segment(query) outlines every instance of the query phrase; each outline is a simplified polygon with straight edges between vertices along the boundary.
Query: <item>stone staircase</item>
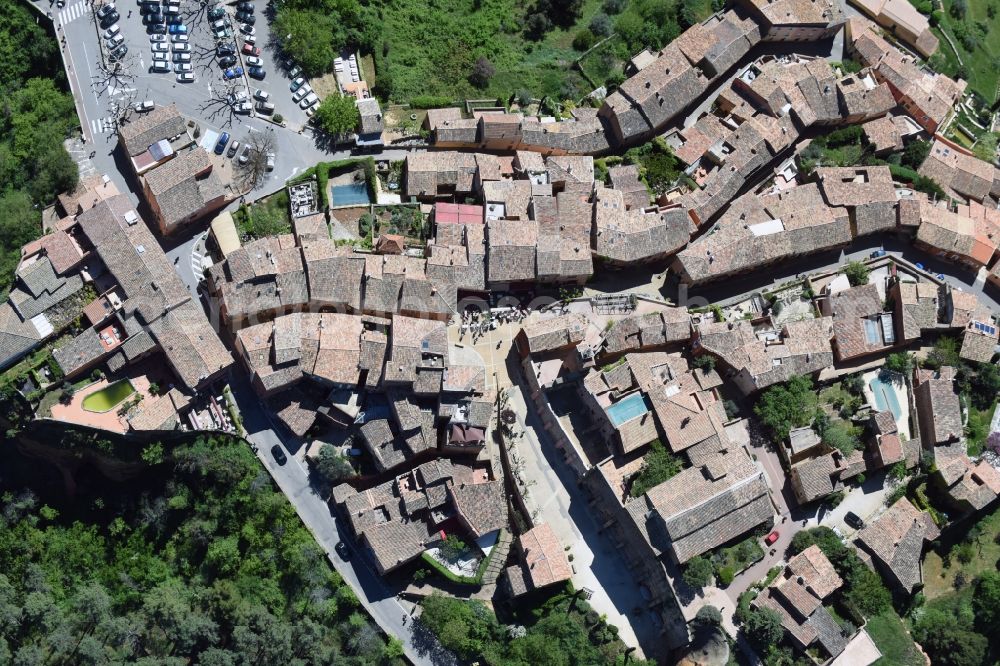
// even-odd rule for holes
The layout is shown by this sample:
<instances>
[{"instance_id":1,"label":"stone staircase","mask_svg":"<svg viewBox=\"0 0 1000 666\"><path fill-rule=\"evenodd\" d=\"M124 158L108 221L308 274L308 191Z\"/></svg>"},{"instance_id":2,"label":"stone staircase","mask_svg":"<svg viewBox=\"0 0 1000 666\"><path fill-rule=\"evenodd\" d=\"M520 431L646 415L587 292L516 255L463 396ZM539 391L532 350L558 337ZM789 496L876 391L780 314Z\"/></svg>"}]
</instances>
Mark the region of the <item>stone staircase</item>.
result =
<instances>
[{"instance_id":1,"label":"stone staircase","mask_svg":"<svg viewBox=\"0 0 1000 666\"><path fill-rule=\"evenodd\" d=\"M500 574L505 567L508 556L513 542L513 538L510 532L503 530L494 548L482 580L482 585L495 585Z\"/></svg>"}]
</instances>

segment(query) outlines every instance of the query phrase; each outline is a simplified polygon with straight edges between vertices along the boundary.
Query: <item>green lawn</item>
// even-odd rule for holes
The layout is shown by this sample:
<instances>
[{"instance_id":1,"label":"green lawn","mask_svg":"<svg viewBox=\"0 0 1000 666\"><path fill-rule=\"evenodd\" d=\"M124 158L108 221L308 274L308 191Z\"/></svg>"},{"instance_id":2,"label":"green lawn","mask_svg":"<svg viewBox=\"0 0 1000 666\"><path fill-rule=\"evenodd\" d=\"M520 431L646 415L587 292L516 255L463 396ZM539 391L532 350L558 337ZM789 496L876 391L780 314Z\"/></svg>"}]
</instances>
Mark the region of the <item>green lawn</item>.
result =
<instances>
[{"instance_id":1,"label":"green lawn","mask_svg":"<svg viewBox=\"0 0 1000 666\"><path fill-rule=\"evenodd\" d=\"M965 430L967 438L967 448L970 455L979 455L982 451L985 445L985 441L989 434L992 416L996 402L994 401L993 405L984 410L977 409L974 405L970 405L969 410L969 415Z\"/></svg>"},{"instance_id":2,"label":"green lawn","mask_svg":"<svg viewBox=\"0 0 1000 666\"><path fill-rule=\"evenodd\" d=\"M392 82L393 100L404 101L419 95L445 96L455 99L496 97L505 99L511 94L525 89L537 98L547 95L563 98L570 91L574 98L590 91L581 76L570 68L580 54L573 50L572 42L577 31L588 26L594 15L600 11L601 0L585 0L579 19L569 29L555 27L539 42L528 41L523 34L525 17L534 5L513 0L394 0L384 11L383 35L384 49L378 64L387 69ZM486 89L477 89L467 80L478 57L488 57L496 72Z\"/></svg>"},{"instance_id":3,"label":"green lawn","mask_svg":"<svg viewBox=\"0 0 1000 666\"><path fill-rule=\"evenodd\" d=\"M233 217L243 242L260 238L291 232L290 203L287 189L282 189L273 195L250 205L241 207L234 212Z\"/></svg>"},{"instance_id":4,"label":"green lawn","mask_svg":"<svg viewBox=\"0 0 1000 666\"><path fill-rule=\"evenodd\" d=\"M924 666L925 662L923 656L906 630L904 623L894 611L888 611L869 619L866 629L872 639L882 653L882 658L875 662L875 666Z\"/></svg>"},{"instance_id":5,"label":"green lawn","mask_svg":"<svg viewBox=\"0 0 1000 666\"><path fill-rule=\"evenodd\" d=\"M943 0L944 9L940 28L934 28L940 40L938 52L932 58L932 65L950 75L958 73L959 65L951 48L940 33L942 28L950 35L957 48L965 66L969 87L983 97L990 105L996 98L997 86L1000 73L996 65L1000 56L1000 12L995 12L992 19L988 13L989 2L967 2L967 14L963 21L951 14L952 0ZM971 36L963 39L964 32Z\"/></svg>"},{"instance_id":6,"label":"green lawn","mask_svg":"<svg viewBox=\"0 0 1000 666\"><path fill-rule=\"evenodd\" d=\"M1000 510L996 510L992 514L985 516L979 521L982 531L980 538L973 543L974 556L970 562L962 564L953 549L947 567L939 554L932 551L926 554L923 564L923 574L925 585L924 592L929 601L955 591L955 574L962 572L967 582L971 582L975 577L986 571L995 569L995 565L1000 557L1000 545L996 540L1000 532Z\"/></svg>"}]
</instances>

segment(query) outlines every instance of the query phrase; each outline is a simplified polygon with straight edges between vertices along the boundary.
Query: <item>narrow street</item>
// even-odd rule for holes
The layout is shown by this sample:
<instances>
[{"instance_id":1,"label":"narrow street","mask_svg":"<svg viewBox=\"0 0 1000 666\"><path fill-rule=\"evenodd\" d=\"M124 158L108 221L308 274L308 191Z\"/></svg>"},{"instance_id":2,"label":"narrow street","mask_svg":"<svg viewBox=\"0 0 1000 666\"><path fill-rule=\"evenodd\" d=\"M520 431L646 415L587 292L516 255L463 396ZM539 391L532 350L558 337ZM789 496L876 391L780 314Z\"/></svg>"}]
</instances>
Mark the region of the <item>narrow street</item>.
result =
<instances>
[{"instance_id":1,"label":"narrow street","mask_svg":"<svg viewBox=\"0 0 1000 666\"><path fill-rule=\"evenodd\" d=\"M359 551L342 534L339 522L332 514L330 505L311 490L306 466L295 453L296 447L286 447L278 429L271 422L270 417L241 371L237 369L232 374L230 385L250 441L256 448L257 456L296 511L303 522L326 553L333 566L354 591L365 609L387 635L396 637L402 641L407 658L419 666L450 666L456 663L454 656L442 648L433 637L415 629L414 623L410 619L416 609L415 604L399 600L395 594L367 564ZM282 446L288 453L288 460L283 466L276 463L270 449L275 445ZM344 561L335 551L335 547L342 540L346 540L352 551L351 559Z\"/></svg>"}]
</instances>

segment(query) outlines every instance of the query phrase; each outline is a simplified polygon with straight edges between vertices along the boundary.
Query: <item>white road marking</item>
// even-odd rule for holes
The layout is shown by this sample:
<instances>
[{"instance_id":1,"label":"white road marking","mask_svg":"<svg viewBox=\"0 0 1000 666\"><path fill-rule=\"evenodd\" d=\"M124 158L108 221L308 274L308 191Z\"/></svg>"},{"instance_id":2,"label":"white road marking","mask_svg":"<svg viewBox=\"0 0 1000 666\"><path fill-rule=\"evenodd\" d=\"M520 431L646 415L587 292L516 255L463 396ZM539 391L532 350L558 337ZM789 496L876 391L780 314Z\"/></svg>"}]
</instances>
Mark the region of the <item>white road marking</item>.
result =
<instances>
[{"instance_id":1,"label":"white road marking","mask_svg":"<svg viewBox=\"0 0 1000 666\"><path fill-rule=\"evenodd\" d=\"M82 0L73 4L59 12L59 21L60 25L64 26L87 13L88 2Z\"/></svg>"}]
</instances>

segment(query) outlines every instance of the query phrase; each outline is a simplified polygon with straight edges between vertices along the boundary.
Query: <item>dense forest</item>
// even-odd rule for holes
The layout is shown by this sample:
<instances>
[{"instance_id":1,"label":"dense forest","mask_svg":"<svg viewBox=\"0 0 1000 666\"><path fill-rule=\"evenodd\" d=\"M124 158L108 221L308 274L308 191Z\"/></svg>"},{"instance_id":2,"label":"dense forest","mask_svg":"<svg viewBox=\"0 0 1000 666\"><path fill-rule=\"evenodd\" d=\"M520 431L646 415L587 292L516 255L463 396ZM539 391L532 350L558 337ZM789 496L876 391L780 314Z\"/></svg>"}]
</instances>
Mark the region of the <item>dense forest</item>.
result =
<instances>
[{"instance_id":1,"label":"dense forest","mask_svg":"<svg viewBox=\"0 0 1000 666\"><path fill-rule=\"evenodd\" d=\"M386 639L361 608L351 589L343 582L245 443L228 438L200 438L190 443L162 447L162 462L151 466L145 477L119 484L83 474L76 497L66 500L57 478L45 483L46 463L21 457L8 439L0 458L0 664L200 664L204 666L327 664L402 664L400 643Z\"/></svg>"},{"instance_id":2,"label":"dense forest","mask_svg":"<svg viewBox=\"0 0 1000 666\"><path fill-rule=\"evenodd\" d=\"M10 285L19 256L20 247L40 235L41 209L53 203L56 195L75 186L78 179L78 168L62 144L79 123L72 98L68 93L57 44L53 36L36 22L36 15L22 0L0 0L0 95L3 101L0 116L0 295L5 294Z\"/></svg>"}]
</instances>

